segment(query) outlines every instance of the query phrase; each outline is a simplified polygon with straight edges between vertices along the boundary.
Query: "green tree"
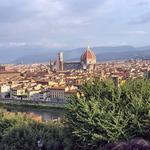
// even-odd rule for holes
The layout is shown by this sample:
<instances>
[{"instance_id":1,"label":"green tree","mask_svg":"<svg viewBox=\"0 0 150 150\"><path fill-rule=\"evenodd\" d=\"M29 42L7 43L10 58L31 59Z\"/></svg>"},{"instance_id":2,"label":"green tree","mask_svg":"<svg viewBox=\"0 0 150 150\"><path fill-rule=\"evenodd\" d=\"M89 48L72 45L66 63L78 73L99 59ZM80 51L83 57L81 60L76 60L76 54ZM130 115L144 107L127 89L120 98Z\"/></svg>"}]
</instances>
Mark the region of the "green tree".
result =
<instances>
[{"instance_id":1,"label":"green tree","mask_svg":"<svg viewBox=\"0 0 150 150\"><path fill-rule=\"evenodd\" d=\"M97 80L92 80L85 83L83 85L80 92L80 95L75 95L71 96L68 102L67 109L67 115L66 115L69 126L74 137L75 142L77 142L78 146L84 149L95 149L102 145L106 143L111 142L117 141L123 139L127 139L135 136L142 135L144 136L146 133L150 134L150 115L149 113L150 109L149 105L150 105L149 101L150 97L150 82L142 79L131 80L126 83L120 87L116 87L112 81L110 80L105 81L101 81L96 79Z\"/></svg>"},{"instance_id":2,"label":"green tree","mask_svg":"<svg viewBox=\"0 0 150 150\"><path fill-rule=\"evenodd\" d=\"M63 150L65 146L64 143L64 138L65 138L63 130L63 125L60 123L45 123L31 122L33 123L26 124L12 128L3 138L0 144L0 149L7 150L34 150L38 149L38 147L37 143L38 139L42 139L42 141L46 150L50 149L55 150Z\"/></svg>"},{"instance_id":3,"label":"green tree","mask_svg":"<svg viewBox=\"0 0 150 150\"><path fill-rule=\"evenodd\" d=\"M3 112L4 111L0 112L0 149L3 150L37 150L37 143L38 139L42 139L44 145L46 150L50 149L53 150L63 150L66 146L66 138L65 129L63 123L59 122L60 121L55 122L51 121L47 122L36 122L32 120L32 118L25 114L21 113L13 113Z\"/></svg>"},{"instance_id":4,"label":"green tree","mask_svg":"<svg viewBox=\"0 0 150 150\"><path fill-rule=\"evenodd\" d=\"M124 113L127 117L128 115L128 124L126 127L126 133L127 133L129 137L134 137L135 135L142 136L147 138L149 137L150 139L150 80L138 79L127 81L126 84L121 87L122 91L121 96L121 100L122 104L124 107Z\"/></svg>"}]
</instances>

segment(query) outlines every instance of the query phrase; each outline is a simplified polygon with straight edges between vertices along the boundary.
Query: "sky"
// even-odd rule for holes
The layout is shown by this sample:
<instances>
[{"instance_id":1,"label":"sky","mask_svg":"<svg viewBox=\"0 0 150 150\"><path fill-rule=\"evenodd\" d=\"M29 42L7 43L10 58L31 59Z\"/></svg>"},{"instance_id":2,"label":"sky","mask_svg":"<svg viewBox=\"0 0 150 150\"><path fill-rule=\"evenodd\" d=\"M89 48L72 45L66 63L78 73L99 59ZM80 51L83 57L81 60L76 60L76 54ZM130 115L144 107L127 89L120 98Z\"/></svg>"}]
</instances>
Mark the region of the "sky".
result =
<instances>
[{"instance_id":1,"label":"sky","mask_svg":"<svg viewBox=\"0 0 150 150\"><path fill-rule=\"evenodd\" d=\"M72 48L84 46L88 45L93 46L109 46L124 45L141 46L150 45L149 41L150 37L150 0L0 0L0 48L10 47L39 46L44 46L48 48Z\"/></svg>"}]
</instances>

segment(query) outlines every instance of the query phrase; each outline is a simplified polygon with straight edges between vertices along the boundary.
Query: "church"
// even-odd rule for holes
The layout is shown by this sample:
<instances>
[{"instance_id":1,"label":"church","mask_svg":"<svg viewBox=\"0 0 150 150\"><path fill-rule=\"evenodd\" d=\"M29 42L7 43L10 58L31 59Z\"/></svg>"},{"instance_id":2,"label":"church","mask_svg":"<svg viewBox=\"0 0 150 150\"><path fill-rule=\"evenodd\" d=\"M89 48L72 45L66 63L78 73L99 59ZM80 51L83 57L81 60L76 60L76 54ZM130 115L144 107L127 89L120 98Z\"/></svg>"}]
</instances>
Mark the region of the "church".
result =
<instances>
[{"instance_id":1,"label":"church","mask_svg":"<svg viewBox=\"0 0 150 150\"><path fill-rule=\"evenodd\" d=\"M50 62L50 67L51 71L56 71L71 70L75 70L73 69L78 70L82 69L85 70L93 70L95 68L96 60L96 56L91 48L88 46L84 51L81 56L80 59L80 61L76 61L66 62L64 61L63 52L59 52L58 55L57 60L53 62Z\"/></svg>"}]
</instances>

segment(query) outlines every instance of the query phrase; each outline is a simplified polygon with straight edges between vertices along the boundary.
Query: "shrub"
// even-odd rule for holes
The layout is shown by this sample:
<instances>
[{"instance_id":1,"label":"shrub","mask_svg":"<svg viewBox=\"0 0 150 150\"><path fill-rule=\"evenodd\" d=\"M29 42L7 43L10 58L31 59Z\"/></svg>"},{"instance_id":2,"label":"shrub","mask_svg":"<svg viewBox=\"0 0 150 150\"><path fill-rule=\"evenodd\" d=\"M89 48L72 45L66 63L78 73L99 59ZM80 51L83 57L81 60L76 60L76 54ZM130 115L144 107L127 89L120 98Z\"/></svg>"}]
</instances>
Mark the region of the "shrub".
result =
<instances>
[{"instance_id":1,"label":"shrub","mask_svg":"<svg viewBox=\"0 0 150 150\"><path fill-rule=\"evenodd\" d=\"M28 123L32 121L32 119L26 115L21 113L9 113L2 109L1 108L0 117L0 143L1 141L1 140L5 134L7 134L11 129L12 128L16 126L22 125Z\"/></svg>"},{"instance_id":2,"label":"shrub","mask_svg":"<svg viewBox=\"0 0 150 150\"><path fill-rule=\"evenodd\" d=\"M7 150L34 150L38 149L37 140L42 138L43 144L46 150L50 149L55 150L62 150L64 149L64 145L63 141L64 141L63 129L61 125L62 124L57 123L53 124L54 123L43 124L45 123L39 123L33 122L33 123L21 126L15 127L6 135L2 138L0 149Z\"/></svg>"},{"instance_id":3,"label":"shrub","mask_svg":"<svg viewBox=\"0 0 150 150\"><path fill-rule=\"evenodd\" d=\"M150 81L140 79L133 80L127 81L124 85L120 87L116 87L112 81L108 80L109 81L92 80L85 83L82 87L80 92L81 92L80 96L76 95L71 96L68 102L67 111L67 121L74 137L73 141L77 142L78 146L84 149L95 149L102 145L110 142L114 142L119 140L131 138L140 135L149 137L150 133Z\"/></svg>"},{"instance_id":4,"label":"shrub","mask_svg":"<svg viewBox=\"0 0 150 150\"><path fill-rule=\"evenodd\" d=\"M34 150L38 149L38 145L37 143L38 139L41 139L44 145L45 149L46 150L50 149L55 150L62 150L65 148L66 144L65 145L66 138L65 129L63 123L59 122L51 122L53 121L47 122L36 122L31 119L28 115L21 113L13 113L1 112L0 115L0 149L5 150Z\"/></svg>"}]
</instances>

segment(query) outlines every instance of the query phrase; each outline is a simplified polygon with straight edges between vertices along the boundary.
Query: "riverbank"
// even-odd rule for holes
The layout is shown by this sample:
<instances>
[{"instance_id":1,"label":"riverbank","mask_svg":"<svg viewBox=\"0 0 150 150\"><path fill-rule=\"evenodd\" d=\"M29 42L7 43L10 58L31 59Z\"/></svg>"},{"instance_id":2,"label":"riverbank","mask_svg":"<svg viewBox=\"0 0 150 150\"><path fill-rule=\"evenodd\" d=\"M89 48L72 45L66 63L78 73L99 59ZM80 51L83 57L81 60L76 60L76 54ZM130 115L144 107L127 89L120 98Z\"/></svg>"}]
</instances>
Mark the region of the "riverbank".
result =
<instances>
[{"instance_id":1,"label":"riverbank","mask_svg":"<svg viewBox=\"0 0 150 150\"><path fill-rule=\"evenodd\" d=\"M64 110L65 109L65 105L67 104L61 103L50 103L36 102L26 101L10 100L0 100L0 106L4 108L13 107L24 107L29 108L42 109L46 110L51 109L62 109Z\"/></svg>"},{"instance_id":2,"label":"riverbank","mask_svg":"<svg viewBox=\"0 0 150 150\"><path fill-rule=\"evenodd\" d=\"M14 113L12 112L16 113L31 114L36 116L41 117L42 120L45 121L55 120L59 119L63 119L65 115L65 111L66 113L65 109L59 109L55 108L51 109L53 108L45 109L44 107L44 109L29 107L21 106L5 105L6 106L2 105L4 106L0 106L0 110L3 110L7 112Z\"/></svg>"}]
</instances>

